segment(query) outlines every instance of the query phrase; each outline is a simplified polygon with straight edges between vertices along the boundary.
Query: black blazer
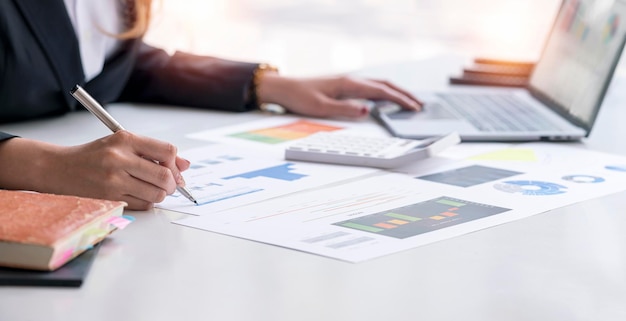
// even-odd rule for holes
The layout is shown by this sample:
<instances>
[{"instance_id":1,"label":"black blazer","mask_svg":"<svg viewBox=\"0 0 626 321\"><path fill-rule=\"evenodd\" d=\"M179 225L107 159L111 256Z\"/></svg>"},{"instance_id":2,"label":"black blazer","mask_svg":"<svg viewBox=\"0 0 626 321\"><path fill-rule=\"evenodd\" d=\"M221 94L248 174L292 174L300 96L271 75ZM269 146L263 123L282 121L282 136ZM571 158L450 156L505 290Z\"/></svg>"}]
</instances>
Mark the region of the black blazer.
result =
<instances>
[{"instance_id":1,"label":"black blazer","mask_svg":"<svg viewBox=\"0 0 626 321\"><path fill-rule=\"evenodd\" d=\"M257 64L230 61L216 58L192 55L179 52L171 56L159 49L148 46L139 39L126 41L120 52L106 62L102 74L85 84L77 38L62 0L1 0L0 5L0 123L19 121L63 114L81 107L68 93L76 84L80 84L98 100L103 103L122 101L167 104L236 111L244 111L251 108L244 100ZM8 135L0 133L0 141Z\"/></svg>"}]
</instances>

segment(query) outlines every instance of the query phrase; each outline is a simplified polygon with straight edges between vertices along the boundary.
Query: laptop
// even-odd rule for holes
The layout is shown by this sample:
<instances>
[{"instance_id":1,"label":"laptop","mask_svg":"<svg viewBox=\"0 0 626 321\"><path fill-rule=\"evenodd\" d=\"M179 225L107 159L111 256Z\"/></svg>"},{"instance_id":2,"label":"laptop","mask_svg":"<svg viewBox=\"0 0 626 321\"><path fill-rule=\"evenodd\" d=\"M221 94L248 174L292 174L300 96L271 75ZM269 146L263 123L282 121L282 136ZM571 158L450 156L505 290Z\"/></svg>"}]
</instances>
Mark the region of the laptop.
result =
<instances>
[{"instance_id":1,"label":"laptop","mask_svg":"<svg viewBox=\"0 0 626 321\"><path fill-rule=\"evenodd\" d=\"M455 130L464 141L525 141L548 140L561 141L578 140L589 135L621 55L626 37L626 0L563 0L539 60L530 74L528 88L498 88L494 87L472 88L461 86L441 92L416 93L419 98L425 102L424 109L419 112L405 110L392 103L383 101L375 102L370 114L397 137L419 139L444 135Z\"/></svg>"}]
</instances>

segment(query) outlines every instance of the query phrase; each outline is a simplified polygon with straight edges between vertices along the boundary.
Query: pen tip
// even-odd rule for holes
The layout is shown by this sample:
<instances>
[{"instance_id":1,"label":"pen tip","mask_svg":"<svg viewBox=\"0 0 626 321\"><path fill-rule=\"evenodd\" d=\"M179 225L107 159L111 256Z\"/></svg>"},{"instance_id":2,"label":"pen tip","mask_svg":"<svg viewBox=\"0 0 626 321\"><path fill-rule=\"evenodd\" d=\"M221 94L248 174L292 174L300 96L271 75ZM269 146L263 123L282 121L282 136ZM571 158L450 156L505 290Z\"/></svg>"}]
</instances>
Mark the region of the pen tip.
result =
<instances>
[{"instance_id":1,"label":"pen tip","mask_svg":"<svg viewBox=\"0 0 626 321\"><path fill-rule=\"evenodd\" d=\"M194 205L199 205L197 201L196 200L192 201L196 204Z\"/></svg>"}]
</instances>

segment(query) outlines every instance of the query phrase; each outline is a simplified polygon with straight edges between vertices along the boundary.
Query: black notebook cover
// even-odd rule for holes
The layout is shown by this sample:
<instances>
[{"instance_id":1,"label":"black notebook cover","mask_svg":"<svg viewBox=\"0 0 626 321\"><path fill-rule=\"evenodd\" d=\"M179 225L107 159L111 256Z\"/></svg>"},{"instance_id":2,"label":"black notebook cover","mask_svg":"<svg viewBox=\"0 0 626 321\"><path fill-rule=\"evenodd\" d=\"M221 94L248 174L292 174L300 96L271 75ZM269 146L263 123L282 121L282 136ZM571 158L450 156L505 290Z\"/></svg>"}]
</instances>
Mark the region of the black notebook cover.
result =
<instances>
[{"instance_id":1,"label":"black notebook cover","mask_svg":"<svg viewBox=\"0 0 626 321\"><path fill-rule=\"evenodd\" d=\"M101 243L99 243L91 249L86 251L61 267L54 271L40 271L17 269L0 267L0 285L11 286L47 286L70 287L80 287L85 279L87 274L96 255Z\"/></svg>"}]
</instances>

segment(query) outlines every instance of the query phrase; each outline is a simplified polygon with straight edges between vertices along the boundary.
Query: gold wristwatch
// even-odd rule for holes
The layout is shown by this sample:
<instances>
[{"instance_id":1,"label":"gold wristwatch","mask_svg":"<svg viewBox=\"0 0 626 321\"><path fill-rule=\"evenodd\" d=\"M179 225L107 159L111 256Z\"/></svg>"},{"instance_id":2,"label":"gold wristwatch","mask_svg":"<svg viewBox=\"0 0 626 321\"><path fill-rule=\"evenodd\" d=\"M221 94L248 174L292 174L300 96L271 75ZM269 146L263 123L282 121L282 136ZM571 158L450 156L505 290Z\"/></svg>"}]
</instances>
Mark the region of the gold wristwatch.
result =
<instances>
[{"instance_id":1,"label":"gold wristwatch","mask_svg":"<svg viewBox=\"0 0 626 321\"><path fill-rule=\"evenodd\" d=\"M254 71L252 81L249 90L248 100L251 105L263 111L267 111L274 112L274 108L270 108L271 104L264 103L260 103L258 99L258 89L261 81L266 72L277 73L279 71L277 67L273 65L265 63L260 63Z\"/></svg>"}]
</instances>

